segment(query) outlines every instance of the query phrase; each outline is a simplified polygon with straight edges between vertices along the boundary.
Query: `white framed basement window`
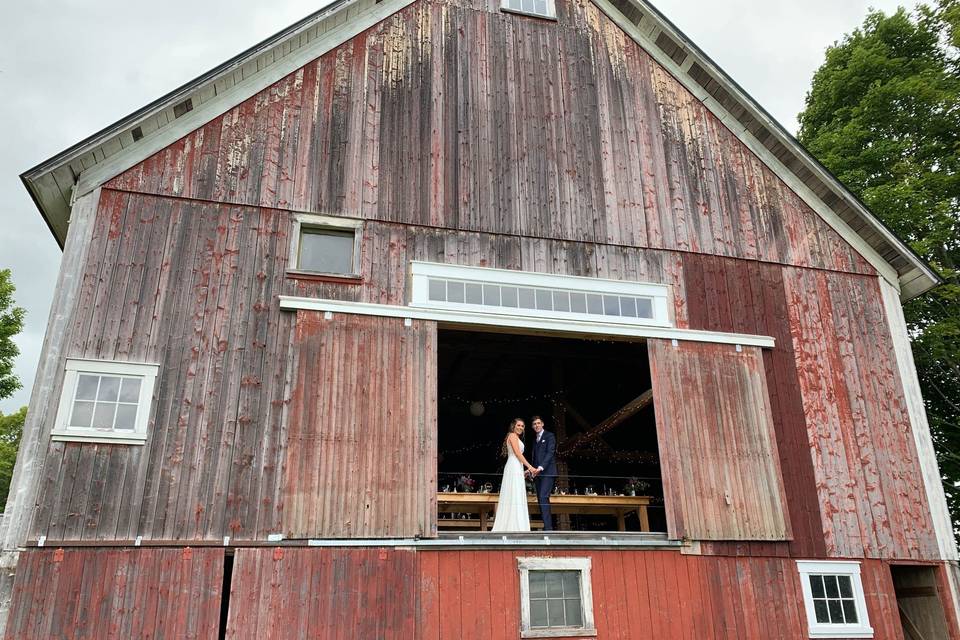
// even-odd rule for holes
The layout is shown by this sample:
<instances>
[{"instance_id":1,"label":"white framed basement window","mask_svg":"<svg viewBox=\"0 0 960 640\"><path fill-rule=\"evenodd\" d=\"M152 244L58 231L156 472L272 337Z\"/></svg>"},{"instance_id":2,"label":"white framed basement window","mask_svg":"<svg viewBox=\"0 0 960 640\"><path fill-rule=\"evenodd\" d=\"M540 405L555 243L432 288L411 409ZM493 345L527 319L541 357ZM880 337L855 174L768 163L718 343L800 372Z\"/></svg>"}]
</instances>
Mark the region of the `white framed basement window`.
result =
<instances>
[{"instance_id":1,"label":"white framed basement window","mask_svg":"<svg viewBox=\"0 0 960 640\"><path fill-rule=\"evenodd\" d=\"M501 10L507 12L555 20L556 18L556 10L554 0L501 0Z\"/></svg>"},{"instance_id":2,"label":"white framed basement window","mask_svg":"<svg viewBox=\"0 0 960 640\"><path fill-rule=\"evenodd\" d=\"M517 558L520 577L521 615L521 638L550 638L596 636L597 632L594 623L591 578L591 558L557 558L538 557L534 558Z\"/></svg>"},{"instance_id":3,"label":"white framed basement window","mask_svg":"<svg viewBox=\"0 0 960 640\"><path fill-rule=\"evenodd\" d=\"M288 267L288 273L295 275L299 274L355 278L359 278L361 273L360 259L363 221L355 219L311 214L295 214Z\"/></svg>"},{"instance_id":4,"label":"white framed basement window","mask_svg":"<svg viewBox=\"0 0 960 640\"><path fill-rule=\"evenodd\" d=\"M668 303L671 289L668 285L479 267L411 261L412 282L410 306L467 312L540 318L665 327L672 327Z\"/></svg>"},{"instance_id":5,"label":"white framed basement window","mask_svg":"<svg viewBox=\"0 0 960 640\"><path fill-rule=\"evenodd\" d=\"M119 444L143 444L147 436L147 429L155 382L160 366L152 364L91 360L67 359L62 392L52 436L52 440L99 442Z\"/></svg>"},{"instance_id":6,"label":"white framed basement window","mask_svg":"<svg viewBox=\"0 0 960 640\"><path fill-rule=\"evenodd\" d=\"M797 561L807 617L810 638L873 638L874 632L869 622L860 573L860 563L855 561Z\"/></svg>"}]
</instances>

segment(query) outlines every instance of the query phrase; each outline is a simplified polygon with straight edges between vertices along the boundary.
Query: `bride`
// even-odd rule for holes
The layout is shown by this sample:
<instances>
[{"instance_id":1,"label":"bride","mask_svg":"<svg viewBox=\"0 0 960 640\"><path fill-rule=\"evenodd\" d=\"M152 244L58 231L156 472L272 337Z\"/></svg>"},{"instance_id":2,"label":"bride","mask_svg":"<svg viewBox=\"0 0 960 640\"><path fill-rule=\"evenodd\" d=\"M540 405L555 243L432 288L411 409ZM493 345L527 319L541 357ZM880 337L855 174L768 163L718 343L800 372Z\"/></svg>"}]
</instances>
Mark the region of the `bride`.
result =
<instances>
[{"instance_id":1,"label":"bride","mask_svg":"<svg viewBox=\"0 0 960 640\"><path fill-rule=\"evenodd\" d=\"M531 472L535 470L523 456L524 446L521 438L525 428L523 420L515 417L511 422L503 447L507 460L504 470L492 532L529 532L530 528L524 468Z\"/></svg>"}]
</instances>

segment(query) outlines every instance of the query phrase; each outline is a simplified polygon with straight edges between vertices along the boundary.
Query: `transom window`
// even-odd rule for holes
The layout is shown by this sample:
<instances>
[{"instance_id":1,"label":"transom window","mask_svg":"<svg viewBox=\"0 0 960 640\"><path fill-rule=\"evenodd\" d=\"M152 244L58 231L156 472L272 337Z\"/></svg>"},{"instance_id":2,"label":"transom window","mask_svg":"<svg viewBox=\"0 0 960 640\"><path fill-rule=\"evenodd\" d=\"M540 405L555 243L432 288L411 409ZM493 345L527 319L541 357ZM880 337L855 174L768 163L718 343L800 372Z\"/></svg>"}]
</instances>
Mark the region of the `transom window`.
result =
<instances>
[{"instance_id":1,"label":"transom window","mask_svg":"<svg viewBox=\"0 0 960 640\"><path fill-rule=\"evenodd\" d=\"M154 383L159 368L155 365L123 362L76 360L72 359L67 362L62 393L55 426L51 437L56 440L105 441L119 443L141 443L145 440Z\"/></svg>"},{"instance_id":2,"label":"transom window","mask_svg":"<svg viewBox=\"0 0 960 640\"><path fill-rule=\"evenodd\" d=\"M589 558L518 558L521 582L521 637L528 638L536 637L587 636L596 635L593 619Z\"/></svg>"},{"instance_id":3,"label":"transom window","mask_svg":"<svg viewBox=\"0 0 960 640\"><path fill-rule=\"evenodd\" d=\"M504 11L535 16L543 18L556 19L556 14L555 5L553 0L502 0L501 9Z\"/></svg>"},{"instance_id":4,"label":"transom window","mask_svg":"<svg viewBox=\"0 0 960 640\"><path fill-rule=\"evenodd\" d=\"M413 283L411 306L431 307L500 314L661 326L670 326L667 301L669 288L665 285L474 267L421 262L413 262L411 266Z\"/></svg>"},{"instance_id":5,"label":"transom window","mask_svg":"<svg viewBox=\"0 0 960 640\"><path fill-rule=\"evenodd\" d=\"M293 241L289 270L298 273L356 277L360 275L360 259L361 222L356 220L305 214L298 214L295 218Z\"/></svg>"},{"instance_id":6,"label":"transom window","mask_svg":"<svg viewBox=\"0 0 960 640\"><path fill-rule=\"evenodd\" d=\"M858 562L835 561L831 562L797 561L800 574L811 638L856 638L873 637L873 630L869 625L860 575L860 566Z\"/></svg>"}]
</instances>

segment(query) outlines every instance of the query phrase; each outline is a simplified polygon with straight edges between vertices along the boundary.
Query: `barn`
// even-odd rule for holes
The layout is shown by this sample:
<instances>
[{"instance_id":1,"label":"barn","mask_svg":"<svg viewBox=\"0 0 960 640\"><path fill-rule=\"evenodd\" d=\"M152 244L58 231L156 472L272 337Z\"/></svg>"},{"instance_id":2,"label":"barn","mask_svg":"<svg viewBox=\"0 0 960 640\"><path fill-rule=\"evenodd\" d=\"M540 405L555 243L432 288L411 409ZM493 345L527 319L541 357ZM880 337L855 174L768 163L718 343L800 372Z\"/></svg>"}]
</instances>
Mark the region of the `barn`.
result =
<instances>
[{"instance_id":1,"label":"barn","mask_svg":"<svg viewBox=\"0 0 960 640\"><path fill-rule=\"evenodd\" d=\"M959 639L957 552L900 305L940 284L939 276L881 223L735 83L646 0L337 0L329 6L20 176L65 253L4 520L2 588L6 638L202 638L511 639L518 638ZM504 465L502 446L511 419L540 417L557 448L547 503L529 494L530 531L492 531ZM539 450L538 434L525 430L526 451Z\"/></svg>"}]
</instances>

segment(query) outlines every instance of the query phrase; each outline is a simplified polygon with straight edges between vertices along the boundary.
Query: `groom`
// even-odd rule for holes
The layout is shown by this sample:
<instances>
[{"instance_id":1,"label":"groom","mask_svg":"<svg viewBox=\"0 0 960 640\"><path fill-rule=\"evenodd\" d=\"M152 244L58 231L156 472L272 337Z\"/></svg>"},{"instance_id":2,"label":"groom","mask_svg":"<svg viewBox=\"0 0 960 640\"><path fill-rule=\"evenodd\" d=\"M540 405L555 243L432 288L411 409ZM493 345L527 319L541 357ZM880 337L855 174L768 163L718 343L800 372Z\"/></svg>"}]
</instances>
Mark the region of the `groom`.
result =
<instances>
[{"instance_id":1,"label":"groom","mask_svg":"<svg viewBox=\"0 0 960 640\"><path fill-rule=\"evenodd\" d=\"M556 439L552 433L544 429L544 424L540 416L533 416L532 425L536 438L530 463L537 468L533 475L537 493L538 501L545 531L553 531L551 512L550 496L556 480L557 474L555 459L556 447Z\"/></svg>"}]
</instances>

